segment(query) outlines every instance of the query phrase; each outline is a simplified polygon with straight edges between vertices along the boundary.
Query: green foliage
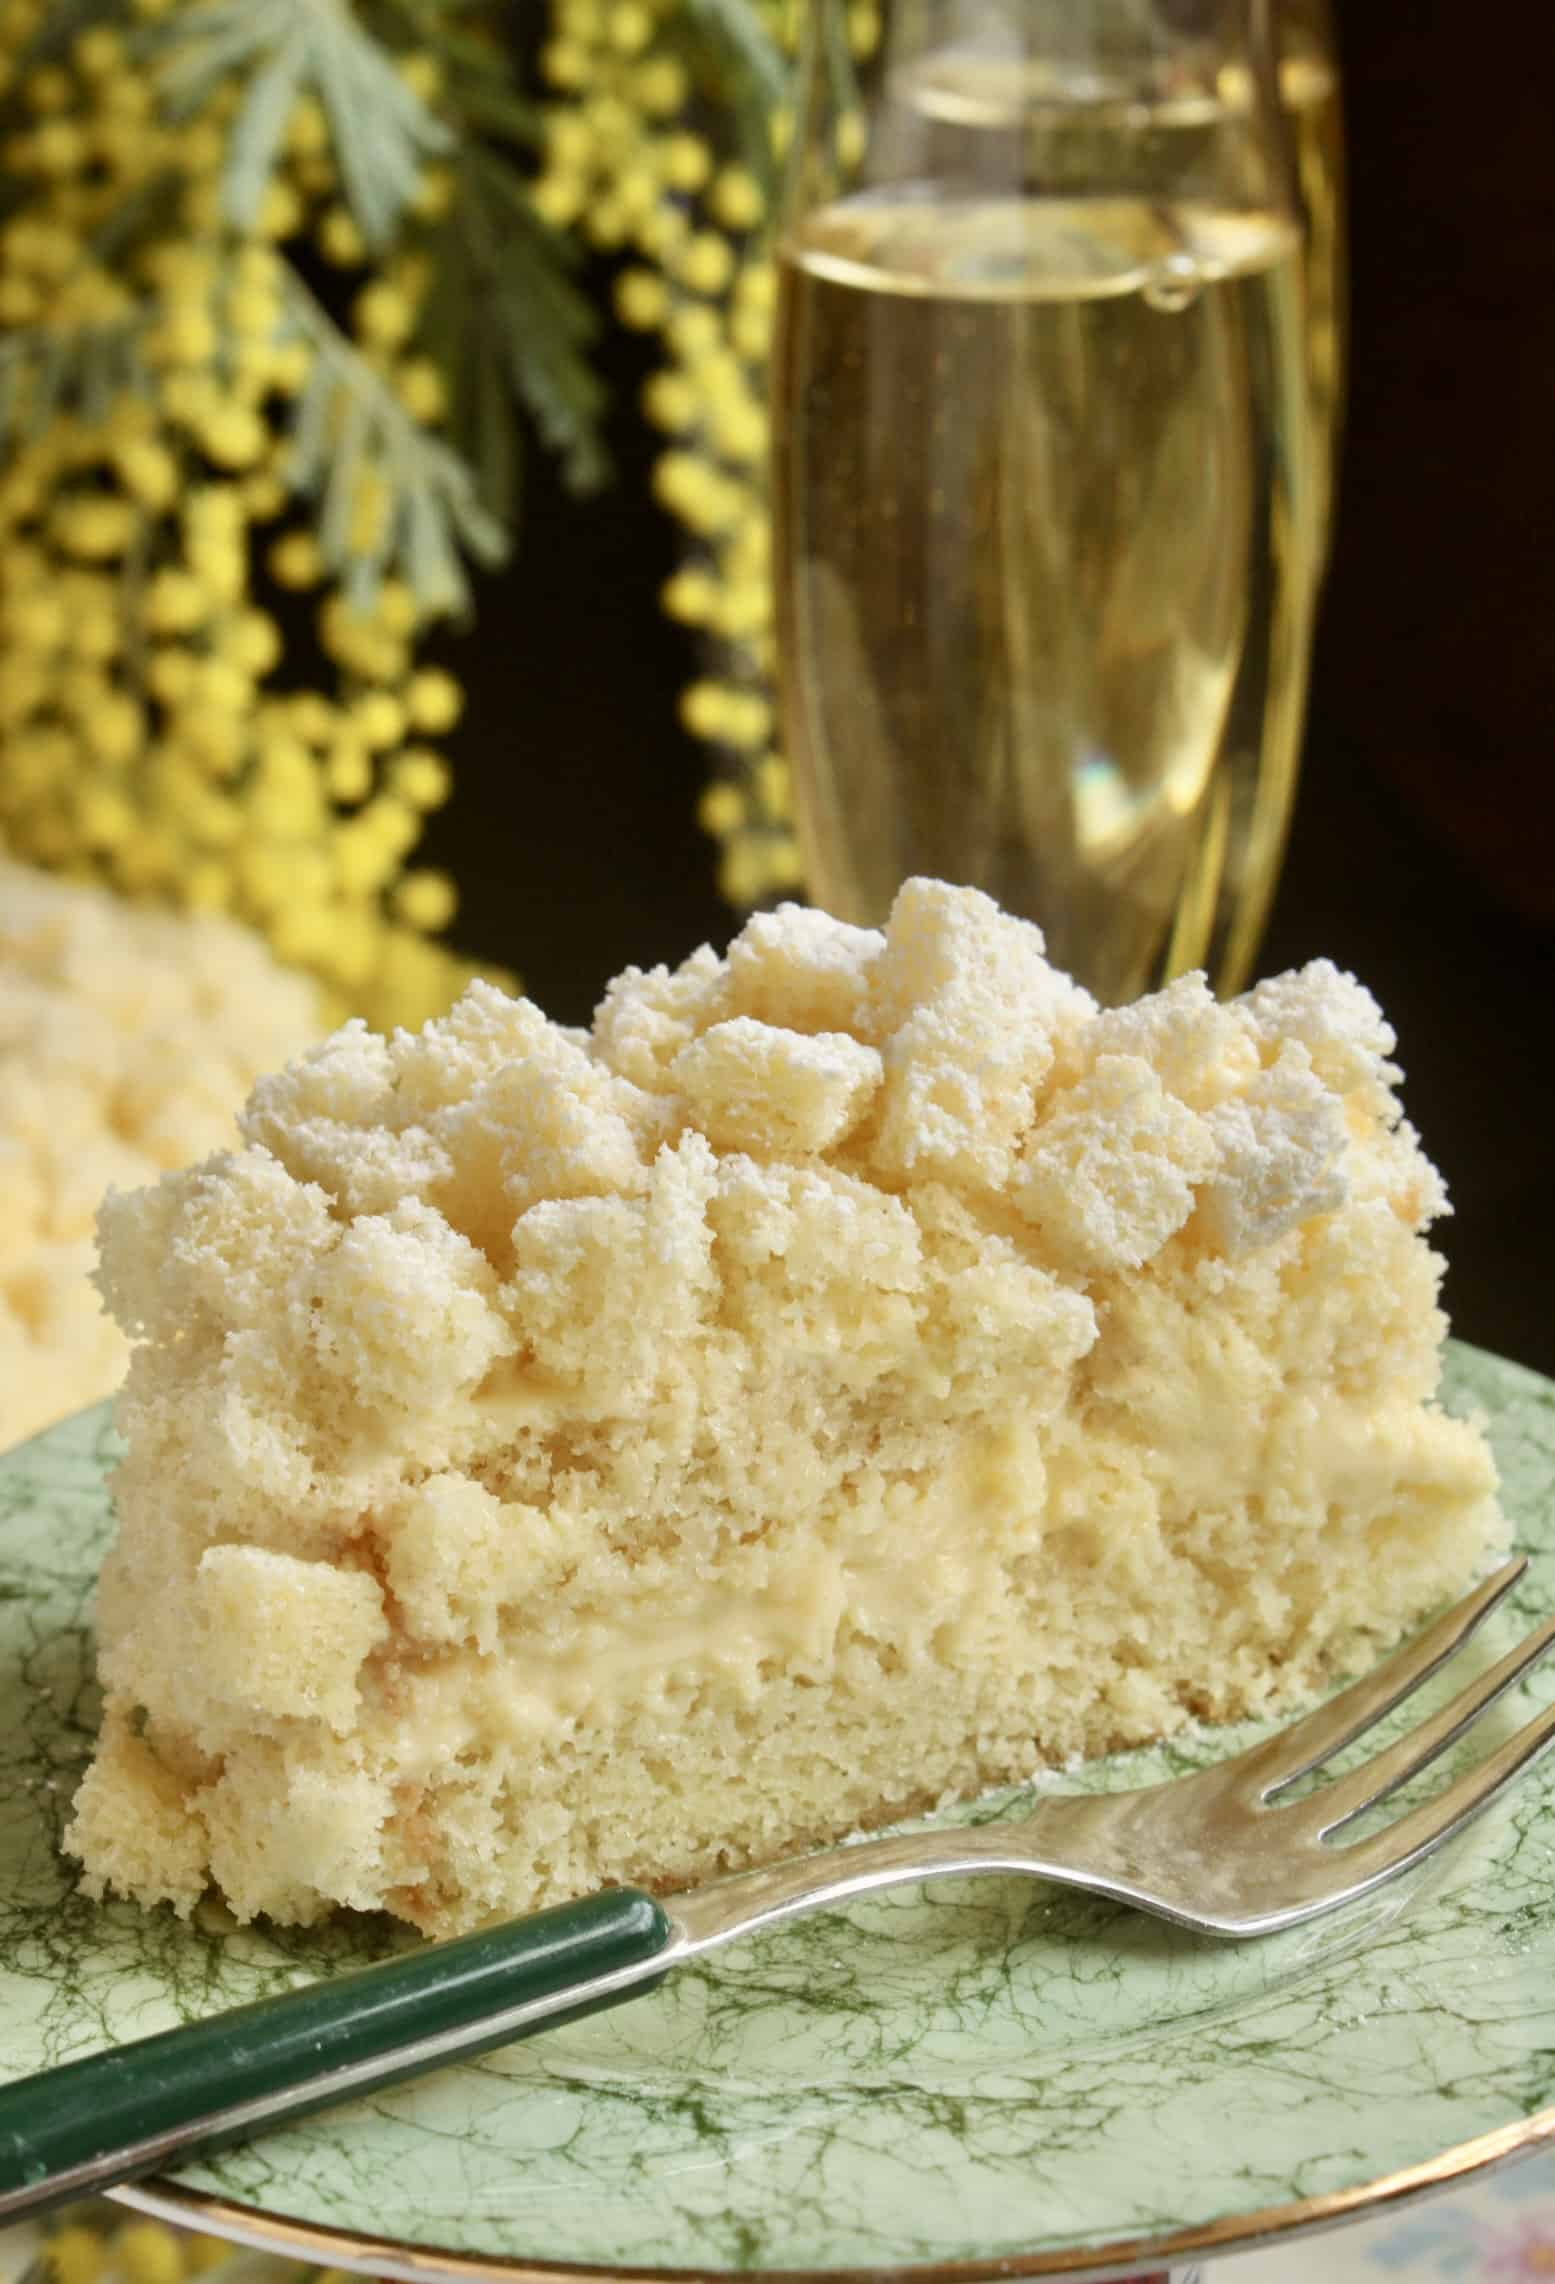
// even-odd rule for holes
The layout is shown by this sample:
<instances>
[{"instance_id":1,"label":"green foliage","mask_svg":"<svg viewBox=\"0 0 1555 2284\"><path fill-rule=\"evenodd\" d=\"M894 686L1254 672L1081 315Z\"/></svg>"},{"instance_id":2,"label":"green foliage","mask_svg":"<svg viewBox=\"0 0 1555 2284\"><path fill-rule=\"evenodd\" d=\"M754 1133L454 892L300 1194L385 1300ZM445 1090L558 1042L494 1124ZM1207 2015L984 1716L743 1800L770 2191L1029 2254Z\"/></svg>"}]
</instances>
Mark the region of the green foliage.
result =
<instances>
[{"instance_id":1,"label":"green foliage","mask_svg":"<svg viewBox=\"0 0 1555 2284\"><path fill-rule=\"evenodd\" d=\"M74 415L91 424L101 419L115 399L127 393L146 393L152 385L139 351L145 316L140 312L120 321L62 329L45 323L10 327L0 336L0 447L9 450L36 440L55 420Z\"/></svg>"},{"instance_id":2,"label":"green foliage","mask_svg":"<svg viewBox=\"0 0 1555 2284\"><path fill-rule=\"evenodd\" d=\"M387 40L406 39L434 57L442 70L448 111L470 131L528 148L539 144L543 125L542 111L520 91L512 49L513 12L489 5L477 13L461 0L373 0L373 19Z\"/></svg>"},{"instance_id":3,"label":"green foliage","mask_svg":"<svg viewBox=\"0 0 1555 2284\"><path fill-rule=\"evenodd\" d=\"M251 228L281 156L288 119L305 93L322 104L347 203L369 249L423 239L435 276L423 332L449 383L452 448L421 432L298 281L295 296L301 327L323 352L322 369L300 407L290 481L320 502L319 538L327 559L347 570L343 534L359 456L385 476L396 504L384 561L354 559L348 573L358 588L397 562L428 609L461 609L468 600L458 552L491 562L501 551L501 525L515 513L521 446L514 406L523 407L577 489L592 487L608 473L597 431L606 395L587 359L598 321L570 275L574 251L538 221L528 202L524 169L541 117L518 90L512 58L489 24L502 13L423 0L386 0L370 16L337 0L217 0L167 24L160 39L162 86L179 111L196 110L236 76L245 92L232 127L222 196L234 228ZM410 212L428 161L448 162L456 187L445 216L421 229ZM403 82L393 61L398 48L412 45L438 62L442 84L435 111Z\"/></svg>"},{"instance_id":4,"label":"green foliage","mask_svg":"<svg viewBox=\"0 0 1555 2284\"><path fill-rule=\"evenodd\" d=\"M599 328L595 308L568 273L578 258L571 244L537 220L522 179L500 154L479 145L465 145L458 156L456 192L434 247L434 284L427 311L427 333L451 381L450 429L454 441L479 472L483 496L504 516L516 511L520 451L509 408L516 394L575 489L587 490L604 481L609 468L597 431L606 396L586 354Z\"/></svg>"},{"instance_id":5,"label":"green foliage","mask_svg":"<svg viewBox=\"0 0 1555 2284\"><path fill-rule=\"evenodd\" d=\"M393 570L407 580L427 611L461 613L470 601L460 550L489 565L503 560L509 542L503 521L482 499L470 468L460 456L414 420L290 266L284 274L286 318L290 328L308 340L315 354L309 380L299 400L284 472L291 489L318 503L318 542L327 565L357 602L366 603L382 577ZM380 539L366 547L352 537L353 508L365 480L381 485L385 503Z\"/></svg>"},{"instance_id":6,"label":"green foliage","mask_svg":"<svg viewBox=\"0 0 1555 2284\"><path fill-rule=\"evenodd\" d=\"M247 75L243 102L231 129L223 198L229 218L239 230L252 227L280 154L286 124L300 96L313 93L324 106L346 195L368 247L380 250L394 241L426 160L449 149L453 132L400 80L389 55L342 0L217 0L169 21L166 37L174 44L161 74L164 93L177 114L193 112L234 75Z\"/></svg>"},{"instance_id":7,"label":"green foliage","mask_svg":"<svg viewBox=\"0 0 1555 2284\"><path fill-rule=\"evenodd\" d=\"M770 124L773 112L790 94L790 70L754 0L682 0L687 40L706 76L732 106L746 163L770 186L773 170Z\"/></svg>"}]
</instances>

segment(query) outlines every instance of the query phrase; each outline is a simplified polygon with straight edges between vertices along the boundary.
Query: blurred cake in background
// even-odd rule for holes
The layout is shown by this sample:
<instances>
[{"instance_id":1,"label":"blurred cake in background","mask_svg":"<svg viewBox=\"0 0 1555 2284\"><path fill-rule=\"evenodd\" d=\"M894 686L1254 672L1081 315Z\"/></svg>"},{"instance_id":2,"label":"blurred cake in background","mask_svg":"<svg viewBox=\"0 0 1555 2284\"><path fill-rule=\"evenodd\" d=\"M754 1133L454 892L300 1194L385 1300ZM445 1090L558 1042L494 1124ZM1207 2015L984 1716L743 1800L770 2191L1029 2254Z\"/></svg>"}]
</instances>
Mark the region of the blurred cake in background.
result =
<instances>
[{"instance_id":1,"label":"blurred cake in background","mask_svg":"<svg viewBox=\"0 0 1555 2284\"><path fill-rule=\"evenodd\" d=\"M113 1390L128 1350L90 1283L95 1212L107 1186L135 1187L236 1140L234 1117L256 1076L303 1049L321 1029L312 982L280 967L255 935L228 921L123 904L105 891L34 870L0 856L0 1450Z\"/></svg>"}]
</instances>

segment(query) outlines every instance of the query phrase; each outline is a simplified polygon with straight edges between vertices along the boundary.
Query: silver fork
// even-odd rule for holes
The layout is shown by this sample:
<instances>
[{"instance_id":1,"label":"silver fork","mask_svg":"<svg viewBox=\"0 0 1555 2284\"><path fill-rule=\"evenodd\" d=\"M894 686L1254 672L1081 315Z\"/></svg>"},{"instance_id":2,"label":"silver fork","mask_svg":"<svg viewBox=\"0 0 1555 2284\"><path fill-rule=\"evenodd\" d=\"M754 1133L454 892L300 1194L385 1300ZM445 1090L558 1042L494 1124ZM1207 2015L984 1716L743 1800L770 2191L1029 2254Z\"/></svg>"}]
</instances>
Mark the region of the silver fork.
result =
<instances>
[{"instance_id":1,"label":"silver fork","mask_svg":"<svg viewBox=\"0 0 1555 2284\"><path fill-rule=\"evenodd\" d=\"M1103 1795L1043 1797L1018 1821L894 1835L735 1876L670 1902L667 1909L697 1952L804 1911L904 1881L975 1870L1026 1873L1121 1900L1195 1931L1229 1938L1270 1934L1349 1903L1416 1864L1482 1812L1555 1738L1555 1706L1546 1709L1441 1794L1366 1841L1336 1847L1333 1837L1430 1765L1555 1645L1554 1615L1428 1719L1358 1767L1292 1804L1279 1798L1370 1730L1453 1658L1527 1568L1517 1557L1375 1669L1316 1709L1235 1757L1160 1785Z\"/></svg>"},{"instance_id":2,"label":"silver fork","mask_svg":"<svg viewBox=\"0 0 1555 2284\"><path fill-rule=\"evenodd\" d=\"M1369 1675L1237 1757L1162 1785L1098 1796L1045 1796L1020 1820L892 1834L736 1875L662 1903L637 1889L619 1888L100 2053L0 2087L0 2219L113 2185L189 2155L636 1995L679 1965L765 1926L906 1882L965 1873L1029 1874L1118 1899L1197 1931L1226 1938L1264 1935L1338 1908L1408 1870L1477 1816L1555 1740L1555 1704L1543 1710L1438 1795L1369 1837L1338 1845L1335 1837L1436 1760L1555 1645L1554 1616L1394 1744L1295 1801L1281 1797L1365 1734L1452 1658L1527 1568L1515 1559Z\"/></svg>"}]
</instances>

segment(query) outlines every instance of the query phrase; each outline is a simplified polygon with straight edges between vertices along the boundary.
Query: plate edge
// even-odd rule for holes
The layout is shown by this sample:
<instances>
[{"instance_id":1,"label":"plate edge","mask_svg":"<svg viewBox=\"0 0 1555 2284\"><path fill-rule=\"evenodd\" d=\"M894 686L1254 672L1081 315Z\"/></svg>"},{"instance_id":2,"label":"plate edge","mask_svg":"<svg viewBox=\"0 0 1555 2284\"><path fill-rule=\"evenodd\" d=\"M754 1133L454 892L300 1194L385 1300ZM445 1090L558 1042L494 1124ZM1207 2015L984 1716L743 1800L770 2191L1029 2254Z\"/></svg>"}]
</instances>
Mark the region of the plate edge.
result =
<instances>
[{"instance_id":1,"label":"plate edge","mask_svg":"<svg viewBox=\"0 0 1555 2284\"><path fill-rule=\"evenodd\" d=\"M993 2279L1044 2278L1055 2284L1092 2284L1188 2259L1224 2256L1311 2234L1455 2185L1555 2142L1555 2106L1366 2183L1158 2236L1143 2236L1065 2252L1000 2255L981 2260L798 2269L749 2270L603 2266L527 2259L505 2260L289 2220L164 2179L109 2190L108 2197L148 2215L262 2251L315 2260L317 2264L417 2284L444 2278L458 2284L575 2284L575 2280L610 2280L610 2284L788 2284L990 2284Z\"/></svg>"}]
</instances>

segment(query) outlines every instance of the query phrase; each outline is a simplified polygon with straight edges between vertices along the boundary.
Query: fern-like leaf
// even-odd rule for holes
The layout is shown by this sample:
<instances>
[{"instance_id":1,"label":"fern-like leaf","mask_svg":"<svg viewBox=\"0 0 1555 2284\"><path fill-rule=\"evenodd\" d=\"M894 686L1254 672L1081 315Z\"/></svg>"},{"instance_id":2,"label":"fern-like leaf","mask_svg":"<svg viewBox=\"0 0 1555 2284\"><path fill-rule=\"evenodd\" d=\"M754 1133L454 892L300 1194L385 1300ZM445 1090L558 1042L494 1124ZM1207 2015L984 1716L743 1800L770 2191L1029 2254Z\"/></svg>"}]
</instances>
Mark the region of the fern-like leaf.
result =
<instances>
[{"instance_id":1,"label":"fern-like leaf","mask_svg":"<svg viewBox=\"0 0 1555 2284\"><path fill-rule=\"evenodd\" d=\"M314 352L313 370L299 400L283 475L290 488L318 505L318 542L327 564L353 597L364 601L383 575L397 570L430 614L463 613L470 598L460 552L488 565L505 559L508 531L481 498L470 468L456 452L416 422L290 266L283 273L284 330L307 340ZM365 550L351 538L352 513L361 483L370 478L383 487L387 510L376 547Z\"/></svg>"},{"instance_id":2,"label":"fern-like leaf","mask_svg":"<svg viewBox=\"0 0 1555 2284\"><path fill-rule=\"evenodd\" d=\"M682 0L689 29L714 57L723 59L746 88L771 109L784 102L789 95L789 67L751 0Z\"/></svg>"},{"instance_id":3,"label":"fern-like leaf","mask_svg":"<svg viewBox=\"0 0 1555 2284\"><path fill-rule=\"evenodd\" d=\"M0 338L0 452L36 439L58 418L76 414L88 423L101 418L111 404L125 393L149 394L150 378L140 356L139 339L147 319L145 310L137 310L121 319L63 330L44 324L11 327Z\"/></svg>"},{"instance_id":4,"label":"fern-like leaf","mask_svg":"<svg viewBox=\"0 0 1555 2284\"><path fill-rule=\"evenodd\" d=\"M773 171L771 124L773 112L790 100L791 69L752 0L681 0L685 40L700 58L721 95L731 104L746 162L761 179L770 183Z\"/></svg>"},{"instance_id":5,"label":"fern-like leaf","mask_svg":"<svg viewBox=\"0 0 1555 2284\"><path fill-rule=\"evenodd\" d=\"M595 489L610 473L599 430L606 394L587 357L600 323L594 304L567 273L575 254L568 242L546 228L533 211L524 180L500 153L473 142L461 148L455 196L435 246L435 289L425 317L429 341L452 382L452 427L464 452L486 479L502 486L494 501L508 495L517 470L513 449L496 434L499 421L512 426L511 398L523 404L575 490Z\"/></svg>"},{"instance_id":6,"label":"fern-like leaf","mask_svg":"<svg viewBox=\"0 0 1555 2284\"><path fill-rule=\"evenodd\" d=\"M161 31L163 95L177 115L199 110L216 88L236 75L248 75L244 99L231 130L222 190L227 217L239 230L251 227L277 162L288 118L299 95L311 91L327 112L345 194L366 243L379 248L393 240L426 161L450 148L450 131L399 77L387 52L363 28L344 0L214 0L169 19Z\"/></svg>"}]
</instances>

